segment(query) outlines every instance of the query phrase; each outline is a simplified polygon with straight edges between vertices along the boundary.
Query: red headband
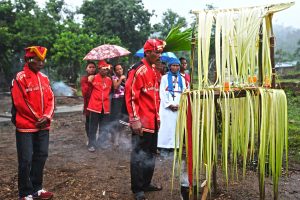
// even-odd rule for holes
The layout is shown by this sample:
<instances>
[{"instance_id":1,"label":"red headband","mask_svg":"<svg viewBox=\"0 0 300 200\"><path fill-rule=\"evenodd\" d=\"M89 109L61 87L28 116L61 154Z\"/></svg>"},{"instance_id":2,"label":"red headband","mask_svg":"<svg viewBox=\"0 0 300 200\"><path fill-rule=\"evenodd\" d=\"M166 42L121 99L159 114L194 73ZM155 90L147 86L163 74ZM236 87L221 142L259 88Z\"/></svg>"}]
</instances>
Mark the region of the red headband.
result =
<instances>
[{"instance_id":1,"label":"red headband","mask_svg":"<svg viewBox=\"0 0 300 200\"><path fill-rule=\"evenodd\" d=\"M100 60L98 63L98 68L106 69L110 69L110 65L104 60Z\"/></svg>"},{"instance_id":2,"label":"red headband","mask_svg":"<svg viewBox=\"0 0 300 200\"><path fill-rule=\"evenodd\" d=\"M149 51L161 51L162 53L164 46L165 48L166 43L165 41L157 39L148 39L145 43L143 49L144 47L144 52Z\"/></svg>"}]
</instances>

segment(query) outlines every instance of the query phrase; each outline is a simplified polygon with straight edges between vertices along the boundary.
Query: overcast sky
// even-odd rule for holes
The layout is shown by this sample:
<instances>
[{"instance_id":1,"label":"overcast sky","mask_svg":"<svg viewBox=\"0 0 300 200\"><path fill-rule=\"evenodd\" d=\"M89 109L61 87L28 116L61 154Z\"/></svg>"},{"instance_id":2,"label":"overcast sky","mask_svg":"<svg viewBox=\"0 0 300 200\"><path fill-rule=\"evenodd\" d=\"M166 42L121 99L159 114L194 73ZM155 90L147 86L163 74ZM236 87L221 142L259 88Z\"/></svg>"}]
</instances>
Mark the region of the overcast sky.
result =
<instances>
[{"instance_id":1,"label":"overcast sky","mask_svg":"<svg viewBox=\"0 0 300 200\"><path fill-rule=\"evenodd\" d=\"M276 3L291 2L291 0L230 0L143 0L144 5L146 9L150 11L155 10L155 14L158 16L153 16L151 20L151 24L161 22L162 13L168 9L170 9L175 12L184 17L190 22L193 14L189 14L191 10L195 10L204 9L206 4L211 4L218 8L235 8L252 6L261 5L271 4ZM273 23L276 24L280 24L286 26L292 26L300 29L300 0L294 0L295 5L286 10L278 12L274 14ZM76 5L78 7L82 4L83 0L65 0L66 4L73 7L75 9ZM45 0L35 0L43 5Z\"/></svg>"}]
</instances>

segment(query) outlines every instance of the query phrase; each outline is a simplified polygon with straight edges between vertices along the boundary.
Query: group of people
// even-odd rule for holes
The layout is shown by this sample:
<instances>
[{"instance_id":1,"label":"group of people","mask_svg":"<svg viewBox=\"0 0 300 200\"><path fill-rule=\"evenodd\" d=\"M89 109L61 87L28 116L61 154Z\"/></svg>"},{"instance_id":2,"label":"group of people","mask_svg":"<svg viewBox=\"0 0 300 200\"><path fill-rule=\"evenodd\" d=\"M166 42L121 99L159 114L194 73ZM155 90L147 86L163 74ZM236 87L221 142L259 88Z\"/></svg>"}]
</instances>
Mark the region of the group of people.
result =
<instances>
[{"instance_id":1,"label":"group of people","mask_svg":"<svg viewBox=\"0 0 300 200\"><path fill-rule=\"evenodd\" d=\"M84 98L84 113L86 117L85 128L88 139L88 151L94 152L99 144L96 139L97 131L100 133L98 137L109 132L113 135L114 143L118 145L118 136L122 128L118 122L122 115L122 106L126 107L129 122L132 133L132 148L130 162L131 188L136 200L145 200L145 192L162 190L162 187L151 182L154 170L157 147L170 149L175 148L175 132L177 113L179 106L180 94L189 87L190 81L189 75L185 73L187 65L186 58L173 58L168 61L168 71L164 70L161 64L160 57L165 45L164 41L157 39L148 39L144 45L144 58L130 68L126 77L121 63L113 67L114 74L110 75L111 65L102 60L97 65L93 62L87 62L86 67L86 75L81 80L82 94ZM34 198L49 199L53 198L53 193L47 191L42 188L44 166L48 156L49 136L50 123L53 117L54 107L54 96L47 76L39 71L44 67L47 49L39 46L33 46L25 49L25 64L23 70L17 74L13 81L11 91L13 103L12 114L12 120L16 127L16 138L18 157L18 178L19 200L30 200ZM108 126L112 121L113 125Z\"/></svg>"},{"instance_id":2,"label":"group of people","mask_svg":"<svg viewBox=\"0 0 300 200\"><path fill-rule=\"evenodd\" d=\"M112 142L118 146L119 142L120 125L118 122L122 117L121 111L124 100L124 90L126 78L123 73L123 67L120 63L113 67L113 76L111 73L111 65L102 59L98 63L98 73L96 73L96 64L93 62L87 62L86 69L87 74L81 78L81 83L82 95L84 99L84 113L86 117L85 128L88 139L88 151L93 152L95 151L97 146L105 147L104 144L105 141L101 141L101 137L105 137L107 139L109 133L111 133ZM100 132L97 140L97 132Z\"/></svg>"}]
</instances>

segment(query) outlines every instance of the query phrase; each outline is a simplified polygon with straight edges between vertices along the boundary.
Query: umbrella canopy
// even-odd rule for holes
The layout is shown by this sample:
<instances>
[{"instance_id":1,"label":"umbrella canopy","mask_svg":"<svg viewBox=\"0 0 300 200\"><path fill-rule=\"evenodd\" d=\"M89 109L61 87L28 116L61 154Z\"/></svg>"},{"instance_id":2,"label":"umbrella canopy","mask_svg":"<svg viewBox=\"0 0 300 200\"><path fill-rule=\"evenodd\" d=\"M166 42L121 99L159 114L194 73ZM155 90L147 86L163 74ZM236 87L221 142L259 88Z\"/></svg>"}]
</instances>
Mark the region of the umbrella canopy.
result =
<instances>
[{"instance_id":1,"label":"umbrella canopy","mask_svg":"<svg viewBox=\"0 0 300 200\"><path fill-rule=\"evenodd\" d=\"M101 60L113 58L127 55L131 53L131 52L124 48L116 45L105 44L94 48L82 59L85 60Z\"/></svg>"},{"instance_id":2,"label":"umbrella canopy","mask_svg":"<svg viewBox=\"0 0 300 200\"><path fill-rule=\"evenodd\" d=\"M177 57L174 53L170 52L163 52L161 56L161 61L167 62L170 60L168 59L172 59L176 58L177 60ZM140 58L144 57L144 49L142 48L138 50L134 55L138 57L142 57Z\"/></svg>"}]
</instances>

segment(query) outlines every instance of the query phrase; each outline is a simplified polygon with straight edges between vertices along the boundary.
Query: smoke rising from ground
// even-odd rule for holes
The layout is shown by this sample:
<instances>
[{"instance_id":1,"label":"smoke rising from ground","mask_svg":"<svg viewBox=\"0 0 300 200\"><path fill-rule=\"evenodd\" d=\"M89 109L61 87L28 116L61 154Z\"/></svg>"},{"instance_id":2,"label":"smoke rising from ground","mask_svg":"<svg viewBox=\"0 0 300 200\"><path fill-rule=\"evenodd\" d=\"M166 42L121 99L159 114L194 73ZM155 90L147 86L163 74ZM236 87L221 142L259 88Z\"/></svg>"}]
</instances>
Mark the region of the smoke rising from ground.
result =
<instances>
[{"instance_id":1,"label":"smoke rising from ground","mask_svg":"<svg viewBox=\"0 0 300 200\"><path fill-rule=\"evenodd\" d=\"M74 93L71 87L65 84L65 83L61 81L59 82L54 82L52 85L52 89L54 93L55 96L73 96L74 94Z\"/></svg>"}]
</instances>

